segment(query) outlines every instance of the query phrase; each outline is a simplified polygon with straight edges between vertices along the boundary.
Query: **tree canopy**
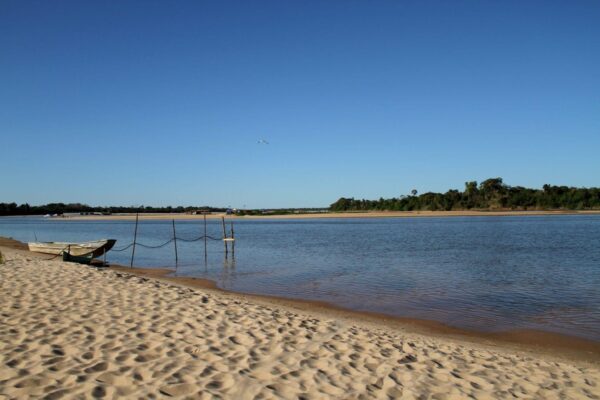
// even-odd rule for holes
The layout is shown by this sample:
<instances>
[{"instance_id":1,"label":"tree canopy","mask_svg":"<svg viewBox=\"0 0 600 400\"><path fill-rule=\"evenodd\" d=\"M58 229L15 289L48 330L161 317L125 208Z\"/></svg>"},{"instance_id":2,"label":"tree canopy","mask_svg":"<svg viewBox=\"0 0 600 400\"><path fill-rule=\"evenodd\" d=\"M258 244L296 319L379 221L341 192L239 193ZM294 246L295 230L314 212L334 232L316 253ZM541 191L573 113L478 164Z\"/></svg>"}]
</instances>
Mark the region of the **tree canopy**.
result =
<instances>
[{"instance_id":1,"label":"tree canopy","mask_svg":"<svg viewBox=\"0 0 600 400\"><path fill-rule=\"evenodd\" d=\"M600 209L600 188L579 188L563 186L544 185L542 189L535 189L506 185L500 177L488 179L480 183L473 181L466 182L464 191L449 190L445 193L438 193L428 192L417 196L417 191L413 189L410 195L387 199L371 200L348 198L343 197L330 205L330 211L366 211L375 210L406 211L419 210L442 211L475 209L490 210L539 210L562 209L575 210Z\"/></svg>"},{"instance_id":2,"label":"tree canopy","mask_svg":"<svg viewBox=\"0 0 600 400\"><path fill-rule=\"evenodd\" d=\"M23 215L36 215L74 213L101 213L105 214L118 213L178 213L201 210L220 212L225 211L227 208L216 208L204 206L202 207L195 207L191 206L187 207L180 206L176 207L166 206L168 207L136 206L132 206L126 207L122 206L94 207L84 204L76 203L50 203L45 205L31 206L26 203L19 205L12 203L0 203L0 216Z\"/></svg>"}]
</instances>

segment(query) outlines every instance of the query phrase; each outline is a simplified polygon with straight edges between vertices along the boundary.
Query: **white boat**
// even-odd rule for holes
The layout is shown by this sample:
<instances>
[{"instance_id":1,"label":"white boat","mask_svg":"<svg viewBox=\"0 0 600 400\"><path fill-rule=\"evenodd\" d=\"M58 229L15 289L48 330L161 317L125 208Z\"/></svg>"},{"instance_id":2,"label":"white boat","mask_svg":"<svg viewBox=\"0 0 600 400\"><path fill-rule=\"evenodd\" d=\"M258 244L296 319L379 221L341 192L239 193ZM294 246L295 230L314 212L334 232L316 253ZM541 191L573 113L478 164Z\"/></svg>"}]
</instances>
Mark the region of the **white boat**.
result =
<instances>
[{"instance_id":1,"label":"white boat","mask_svg":"<svg viewBox=\"0 0 600 400\"><path fill-rule=\"evenodd\" d=\"M113 239L101 239L101 240L77 243L63 242L32 242L28 243L29 251L48 254L60 255L64 253L74 256L85 256L98 257L109 251L117 241Z\"/></svg>"}]
</instances>

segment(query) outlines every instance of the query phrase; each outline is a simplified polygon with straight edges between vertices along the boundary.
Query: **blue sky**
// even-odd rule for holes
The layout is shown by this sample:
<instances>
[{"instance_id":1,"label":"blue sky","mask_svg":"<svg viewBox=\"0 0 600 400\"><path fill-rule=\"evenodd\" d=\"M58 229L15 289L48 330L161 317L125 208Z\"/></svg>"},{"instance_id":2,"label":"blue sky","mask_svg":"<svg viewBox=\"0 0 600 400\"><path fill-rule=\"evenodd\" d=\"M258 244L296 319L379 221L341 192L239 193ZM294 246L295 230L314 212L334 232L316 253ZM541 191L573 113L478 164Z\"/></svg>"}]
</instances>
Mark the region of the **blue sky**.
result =
<instances>
[{"instance_id":1,"label":"blue sky","mask_svg":"<svg viewBox=\"0 0 600 400\"><path fill-rule=\"evenodd\" d=\"M507 184L540 187L546 183L579 186L600 186L600 3L595 1L438 1L271 1L207 2L3 1L0 5L0 200L38 204L50 202L83 202L93 205L230 205L234 207L282 207L327 206L341 196L372 198L399 196L415 188L421 192L462 189L465 181L501 176ZM263 137L269 145L256 143Z\"/></svg>"}]
</instances>

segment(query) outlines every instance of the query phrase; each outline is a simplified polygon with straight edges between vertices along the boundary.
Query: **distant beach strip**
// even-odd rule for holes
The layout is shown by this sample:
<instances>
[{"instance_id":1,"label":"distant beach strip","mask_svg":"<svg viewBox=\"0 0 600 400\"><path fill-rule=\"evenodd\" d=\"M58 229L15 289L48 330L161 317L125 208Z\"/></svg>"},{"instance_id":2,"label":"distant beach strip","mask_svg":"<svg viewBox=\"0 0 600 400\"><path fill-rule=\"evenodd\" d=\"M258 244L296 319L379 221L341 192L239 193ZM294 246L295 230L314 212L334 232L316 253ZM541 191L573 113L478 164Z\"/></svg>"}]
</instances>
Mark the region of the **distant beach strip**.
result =
<instances>
[{"instance_id":1,"label":"distant beach strip","mask_svg":"<svg viewBox=\"0 0 600 400\"><path fill-rule=\"evenodd\" d=\"M254 215L227 215L223 213L215 213L207 214L205 218L212 219L220 218L225 215L228 218L253 219L306 219L329 218L392 218L431 217L498 216L533 216L556 215L600 215L600 210L563 210L541 211L481 211L470 210L466 211L381 211L347 212L296 213L278 215L274 214ZM203 219L205 215L197 215L185 213L140 213L138 217L142 220L169 220L173 219L180 220L192 220ZM58 218L66 220L134 220L137 214L131 213L125 213L123 214L99 215L80 215L74 214Z\"/></svg>"}]
</instances>

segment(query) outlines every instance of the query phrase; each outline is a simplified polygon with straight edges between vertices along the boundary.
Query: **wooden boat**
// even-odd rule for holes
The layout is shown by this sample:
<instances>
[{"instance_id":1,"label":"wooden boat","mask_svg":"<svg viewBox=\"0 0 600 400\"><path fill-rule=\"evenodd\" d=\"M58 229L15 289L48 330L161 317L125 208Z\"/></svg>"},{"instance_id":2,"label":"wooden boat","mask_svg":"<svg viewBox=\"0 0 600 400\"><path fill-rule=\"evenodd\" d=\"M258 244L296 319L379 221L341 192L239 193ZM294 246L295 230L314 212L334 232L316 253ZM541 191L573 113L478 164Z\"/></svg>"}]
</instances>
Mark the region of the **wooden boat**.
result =
<instances>
[{"instance_id":1,"label":"wooden boat","mask_svg":"<svg viewBox=\"0 0 600 400\"><path fill-rule=\"evenodd\" d=\"M33 252L58 255L66 253L72 256L86 256L91 258L98 257L109 251L117 241L113 239L103 239L95 241L77 243L63 242L32 242L28 243L29 250Z\"/></svg>"}]
</instances>

